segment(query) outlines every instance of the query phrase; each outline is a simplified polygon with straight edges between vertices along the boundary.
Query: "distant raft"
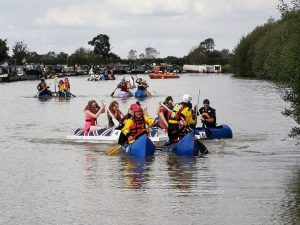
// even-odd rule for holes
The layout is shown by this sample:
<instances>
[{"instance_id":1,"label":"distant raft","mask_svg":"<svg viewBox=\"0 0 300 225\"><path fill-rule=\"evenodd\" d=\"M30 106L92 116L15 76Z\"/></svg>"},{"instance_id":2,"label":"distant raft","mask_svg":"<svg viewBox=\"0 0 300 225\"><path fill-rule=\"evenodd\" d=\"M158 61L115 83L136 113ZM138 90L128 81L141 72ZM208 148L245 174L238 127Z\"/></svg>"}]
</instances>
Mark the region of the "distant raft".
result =
<instances>
[{"instance_id":1,"label":"distant raft","mask_svg":"<svg viewBox=\"0 0 300 225\"><path fill-rule=\"evenodd\" d=\"M140 89L136 90L135 94L134 94L136 98L143 98L148 97L148 96L146 91L138 90Z\"/></svg>"},{"instance_id":2,"label":"distant raft","mask_svg":"<svg viewBox=\"0 0 300 225\"><path fill-rule=\"evenodd\" d=\"M180 78L180 76L179 75L175 73L171 73L167 72L166 73L158 72L152 72L154 73L150 73L149 76L152 79L171 79Z\"/></svg>"},{"instance_id":3,"label":"distant raft","mask_svg":"<svg viewBox=\"0 0 300 225\"><path fill-rule=\"evenodd\" d=\"M118 92L116 97L121 98L126 98L134 96L133 95L133 93L129 91L128 92L126 91L121 91L119 92Z\"/></svg>"}]
</instances>

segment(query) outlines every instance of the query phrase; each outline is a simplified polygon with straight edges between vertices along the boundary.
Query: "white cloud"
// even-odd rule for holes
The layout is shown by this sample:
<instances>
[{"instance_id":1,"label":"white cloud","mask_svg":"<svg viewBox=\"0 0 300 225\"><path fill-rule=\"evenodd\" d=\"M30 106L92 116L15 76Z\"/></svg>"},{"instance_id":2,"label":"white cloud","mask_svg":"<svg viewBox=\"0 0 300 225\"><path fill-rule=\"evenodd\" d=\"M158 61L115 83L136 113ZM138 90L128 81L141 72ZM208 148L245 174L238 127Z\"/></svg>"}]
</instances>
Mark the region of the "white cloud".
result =
<instances>
[{"instance_id":1,"label":"white cloud","mask_svg":"<svg viewBox=\"0 0 300 225\"><path fill-rule=\"evenodd\" d=\"M127 24L123 21L119 20L112 16L111 12L107 11L99 5L93 5L95 6L87 5L78 5L74 6L70 6L63 8L58 7L54 8L48 9L44 16L36 19L37 23L41 25L54 25L68 27L68 26L75 27L114 27L123 26Z\"/></svg>"},{"instance_id":2,"label":"white cloud","mask_svg":"<svg viewBox=\"0 0 300 225\"><path fill-rule=\"evenodd\" d=\"M181 0L163 0L165 1L157 0L150 0L146 1L138 0L112 0L113 4L117 7L124 13L135 15L165 15L163 14L170 15L187 13L189 8L189 2L191 1Z\"/></svg>"}]
</instances>

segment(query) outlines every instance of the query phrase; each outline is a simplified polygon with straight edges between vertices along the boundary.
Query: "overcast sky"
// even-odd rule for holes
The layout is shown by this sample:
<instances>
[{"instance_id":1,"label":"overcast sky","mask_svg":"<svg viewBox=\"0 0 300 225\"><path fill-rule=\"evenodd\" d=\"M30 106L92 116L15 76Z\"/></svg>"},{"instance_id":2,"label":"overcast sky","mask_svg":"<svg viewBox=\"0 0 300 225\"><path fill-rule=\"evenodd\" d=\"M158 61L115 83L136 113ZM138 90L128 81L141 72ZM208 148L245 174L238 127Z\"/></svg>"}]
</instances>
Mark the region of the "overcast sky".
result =
<instances>
[{"instance_id":1,"label":"overcast sky","mask_svg":"<svg viewBox=\"0 0 300 225\"><path fill-rule=\"evenodd\" d=\"M160 51L160 57L173 56L181 57L188 54L191 49L207 38L214 38L217 50L225 48L231 50L235 47L242 36L250 32L258 25L262 25L271 17L278 19L280 14L276 8L279 0L83 0L29 0L25 1L19 0L3 0L1 4L0 23L0 39L6 39L10 50L16 41L24 41L30 51L35 51L40 54L44 54L50 51L72 53L79 47L92 48L86 43L99 34L107 34L110 38L110 42L113 52L123 58L127 58L128 52L132 49L137 50L137 54L144 53L145 47L152 47Z\"/></svg>"}]
</instances>

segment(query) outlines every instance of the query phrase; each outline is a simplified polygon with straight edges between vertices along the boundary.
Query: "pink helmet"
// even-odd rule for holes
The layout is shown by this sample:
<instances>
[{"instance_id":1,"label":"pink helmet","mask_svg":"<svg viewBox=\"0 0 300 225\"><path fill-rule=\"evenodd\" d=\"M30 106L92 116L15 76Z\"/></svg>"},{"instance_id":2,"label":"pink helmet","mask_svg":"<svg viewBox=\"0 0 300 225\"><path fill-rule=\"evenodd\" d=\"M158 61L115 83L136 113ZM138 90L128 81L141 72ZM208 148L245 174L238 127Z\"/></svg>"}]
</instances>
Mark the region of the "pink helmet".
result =
<instances>
[{"instance_id":1,"label":"pink helmet","mask_svg":"<svg viewBox=\"0 0 300 225\"><path fill-rule=\"evenodd\" d=\"M130 108L133 112L133 113L138 112L143 112L143 110L139 105L134 103L134 104L131 105Z\"/></svg>"}]
</instances>

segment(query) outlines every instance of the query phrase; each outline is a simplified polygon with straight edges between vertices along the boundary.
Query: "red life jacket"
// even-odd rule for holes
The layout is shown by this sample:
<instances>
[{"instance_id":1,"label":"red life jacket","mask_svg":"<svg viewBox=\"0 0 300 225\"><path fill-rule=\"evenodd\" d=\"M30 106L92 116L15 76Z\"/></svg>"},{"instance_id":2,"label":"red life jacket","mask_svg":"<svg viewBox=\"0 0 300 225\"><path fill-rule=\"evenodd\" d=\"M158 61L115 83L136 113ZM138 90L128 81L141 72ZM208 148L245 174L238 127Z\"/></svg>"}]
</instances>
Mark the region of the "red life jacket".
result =
<instances>
[{"instance_id":1,"label":"red life jacket","mask_svg":"<svg viewBox=\"0 0 300 225\"><path fill-rule=\"evenodd\" d=\"M70 83L65 81L64 84L64 88L68 90L69 88L70 90Z\"/></svg>"},{"instance_id":2,"label":"red life jacket","mask_svg":"<svg viewBox=\"0 0 300 225\"><path fill-rule=\"evenodd\" d=\"M133 123L130 129L130 136L134 137L135 139L137 135L142 133L145 132L146 127L145 124L144 118L143 116L139 118L132 118Z\"/></svg>"}]
</instances>

